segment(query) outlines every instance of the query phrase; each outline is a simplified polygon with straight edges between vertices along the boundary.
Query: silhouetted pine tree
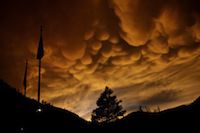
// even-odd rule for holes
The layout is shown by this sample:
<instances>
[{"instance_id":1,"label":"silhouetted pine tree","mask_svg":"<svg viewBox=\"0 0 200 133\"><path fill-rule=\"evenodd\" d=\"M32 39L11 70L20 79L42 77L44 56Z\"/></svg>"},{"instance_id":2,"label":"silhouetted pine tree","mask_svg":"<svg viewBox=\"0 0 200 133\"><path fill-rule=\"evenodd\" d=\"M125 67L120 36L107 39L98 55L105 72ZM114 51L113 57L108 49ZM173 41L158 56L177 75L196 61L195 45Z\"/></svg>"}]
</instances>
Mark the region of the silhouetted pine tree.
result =
<instances>
[{"instance_id":1,"label":"silhouetted pine tree","mask_svg":"<svg viewBox=\"0 0 200 133\"><path fill-rule=\"evenodd\" d=\"M96 103L98 107L94 111L93 109L92 116L92 122L97 123L106 123L113 122L117 120L121 117L123 117L124 113L126 112L120 104L122 101L117 99L115 95L114 97L112 94L113 92L110 88L106 87L104 91L101 95L99 99L98 99Z\"/></svg>"}]
</instances>

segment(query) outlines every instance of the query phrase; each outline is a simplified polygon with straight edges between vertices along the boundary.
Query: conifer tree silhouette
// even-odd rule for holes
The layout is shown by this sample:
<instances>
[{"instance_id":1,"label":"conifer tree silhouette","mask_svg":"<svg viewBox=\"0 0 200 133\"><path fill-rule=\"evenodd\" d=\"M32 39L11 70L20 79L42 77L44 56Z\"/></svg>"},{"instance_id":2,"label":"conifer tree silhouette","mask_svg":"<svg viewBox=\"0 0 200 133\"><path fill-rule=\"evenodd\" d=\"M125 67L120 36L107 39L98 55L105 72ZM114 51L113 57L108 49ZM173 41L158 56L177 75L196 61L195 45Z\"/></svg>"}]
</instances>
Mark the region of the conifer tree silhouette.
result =
<instances>
[{"instance_id":1,"label":"conifer tree silhouette","mask_svg":"<svg viewBox=\"0 0 200 133\"><path fill-rule=\"evenodd\" d=\"M116 96L112 95L113 93L113 92L110 88L106 87L104 91L100 96L96 103L98 107L99 108L94 109L92 113L92 117L91 119L93 123L97 123L102 124L113 122L117 120L121 117L123 117L126 111L124 110L123 109L122 105L119 104L123 101L117 99Z\"/></svg>"}]
</instances>

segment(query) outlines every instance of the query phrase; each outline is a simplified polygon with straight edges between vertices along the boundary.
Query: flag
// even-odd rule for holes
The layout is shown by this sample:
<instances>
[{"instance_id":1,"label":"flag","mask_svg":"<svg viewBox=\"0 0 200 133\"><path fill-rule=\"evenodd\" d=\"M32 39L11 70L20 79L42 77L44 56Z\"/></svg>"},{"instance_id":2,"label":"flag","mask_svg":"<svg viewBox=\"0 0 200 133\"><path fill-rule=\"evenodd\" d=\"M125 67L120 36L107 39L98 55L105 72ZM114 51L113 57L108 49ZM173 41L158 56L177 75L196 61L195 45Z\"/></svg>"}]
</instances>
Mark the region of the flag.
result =
<instances>
[{"instance_id":1,"label":"flag","mask_svg":"<svg viewBox=\"0 0 200 133\"><path fill-rule=\"evenodd\" d=\"M44 55L43 43L42 32L42 27L41 25L40 38L38 48L37 55L37 59L40 59L38 60L42 59L42 58Z\"/></svg>"},{"instance_id":2,"label":"flag","mask_svg":"<svg viewBox=\"0 0 200 133\"><path fill-rule=\"evenodd\" d=\"M26 91L27 83L27 73L28 65L28 61L26 59L26 64L25 68L24 79L23 83L24 87L24 95L26 95Z\"/></svg>"}]
</instances>

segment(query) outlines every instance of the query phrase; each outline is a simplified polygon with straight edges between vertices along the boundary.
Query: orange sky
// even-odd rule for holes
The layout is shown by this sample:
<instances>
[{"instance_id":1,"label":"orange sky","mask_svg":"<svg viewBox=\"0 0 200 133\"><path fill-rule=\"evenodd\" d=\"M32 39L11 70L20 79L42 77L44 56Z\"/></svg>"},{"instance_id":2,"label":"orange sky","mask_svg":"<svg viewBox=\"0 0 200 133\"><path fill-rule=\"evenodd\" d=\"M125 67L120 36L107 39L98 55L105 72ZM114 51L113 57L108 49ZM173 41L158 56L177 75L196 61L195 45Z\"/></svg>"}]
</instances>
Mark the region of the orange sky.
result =
<instances>
[{"instance_id":1,"label":"orange sky","mask_svg":"<svg viewBox=\"0 0 200 133\"><path fill-rule=\"evenodd\" d=\"M28 84L28 88L27 95L35 99L37 95L37 64L36 55L39 36L39 28L42 23L44 26L44 39L45 55L42 61L41 97L46 101L56 106L70 110L87 119L90 119L91 111L96 107L95 102L106 85L112 88L117 96L122 99L124 108L129 112L137 110L139 105L147 105L154 109L159 105L161 109L173 107L181 104L190 102L200 95L200 61L199 57L200 53L200 9L198 0L169 0L164 2L161 0L116 0L57 0L52 1L44 0L39 1L33 0L26 1L26 0L11 1L2 0L0 3L0 15L1 19L0 24L0 77L15 87L22 88L25 60L29 59Z\"/></svg>"}]
</instances>

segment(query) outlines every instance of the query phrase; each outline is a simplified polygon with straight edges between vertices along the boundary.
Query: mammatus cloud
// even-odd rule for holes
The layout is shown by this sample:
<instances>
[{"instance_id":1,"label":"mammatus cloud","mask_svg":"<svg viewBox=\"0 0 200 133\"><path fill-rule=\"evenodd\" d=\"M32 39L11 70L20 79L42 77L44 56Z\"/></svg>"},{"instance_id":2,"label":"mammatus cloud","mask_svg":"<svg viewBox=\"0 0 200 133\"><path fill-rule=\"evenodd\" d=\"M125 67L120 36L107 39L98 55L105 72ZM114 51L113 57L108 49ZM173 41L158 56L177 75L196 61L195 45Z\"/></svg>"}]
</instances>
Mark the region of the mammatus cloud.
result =
<instances>
[{"instance_id":1,"label":"mammatus cloud","mask_svg":"<svg viewBox=\"0 0 200 133\"><path fill-rule=\"evenodd\" d=\"M118 97L123 100L123 105L128 112L136 110L140 104L152 106L152 108L159 106L164 109L189 102L200 95L199 87L200 65L199 57L200 53L200 3L196 0L171 0L167 1L155 0L151 1L145 0L109 0L67 1L26 1L21 1L17 2L13 1L1 1L1 12L2 20L0 24L1 29L0 34L0 62L0 77L8 81L19 88L22 87L23 72L25 59L29 59L28 92L28 96L36 98L37 86L37 62L35 58L39 35L38 28L42 22L44 25L44 39L45 55L42 62L42 80L41 93L42 99L55 105L72 111L87 119L90 119L89 113L96 107L95 102L105 86L109 86L113 88Z\"/></svg>"}]
</instances>

